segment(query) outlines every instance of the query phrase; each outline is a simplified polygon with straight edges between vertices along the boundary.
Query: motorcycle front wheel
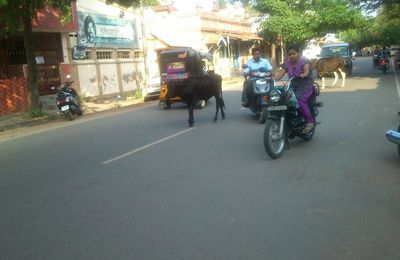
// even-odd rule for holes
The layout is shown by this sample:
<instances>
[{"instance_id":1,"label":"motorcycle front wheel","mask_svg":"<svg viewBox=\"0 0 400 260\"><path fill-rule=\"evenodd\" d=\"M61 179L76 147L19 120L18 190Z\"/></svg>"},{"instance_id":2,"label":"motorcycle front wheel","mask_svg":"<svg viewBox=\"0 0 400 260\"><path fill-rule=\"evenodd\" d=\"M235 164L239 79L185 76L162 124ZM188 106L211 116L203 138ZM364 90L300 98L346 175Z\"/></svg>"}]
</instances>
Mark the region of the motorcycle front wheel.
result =
<instances>
[{"instance_id":1,"label":"motorcycle front wheel","mask_svg":"<svg viewBox=\"0 0 400 260\"><path fill-rule=\"evenodd\" d=\"M267 153L271 158L276 159L281 157L284 151L285 145L285 133L283 132L282 136L279 136L280 121L278 120L268 120L266 123L264 131L264 146Z\"/></svg>"},{"instance_id":2,"label":"motorcycle front wheel","mask_svg":"<svg viewBox=\"0 0 400 260\"><path fill-rule=\"evenodd\" d=\"M267 119L268 113L267 107L261 107L261 110L259 116L259 122L260 124L264 124L265 123Z\"/></svg>"},{"instance_id":3,"label":"motorcycle front wheel","mask_svg":"<svg viewBox=\"0 0 400 260\"><path fill-rule=\"evenodd\" d=\"M400 157L400 143L398 146L398 153ZM399 133L400 131L400 126L399 124L398 131Z\"/></svg>"},{"instance_id":4,"label":"motorcycle front wheel","mask_svg":"<svg viewBox=\"0 0 400 260\"><path fill-rule=\"evenodd\" d=\"M77 114L78 116L82 116L83 112L81 108L78 108Z\"/></svg>"},{"instance_id":5,"label":"motorcycle front wheel","mask_svg":"<svg viewBox=\"0 0 400 260\"><path fill-rule=\"evenodd\" d=\"M75 120L74 119L72 114L70 110L68 110L68 111L64 113L65 119L71 121Z\"/></svg>"}]
</instances>

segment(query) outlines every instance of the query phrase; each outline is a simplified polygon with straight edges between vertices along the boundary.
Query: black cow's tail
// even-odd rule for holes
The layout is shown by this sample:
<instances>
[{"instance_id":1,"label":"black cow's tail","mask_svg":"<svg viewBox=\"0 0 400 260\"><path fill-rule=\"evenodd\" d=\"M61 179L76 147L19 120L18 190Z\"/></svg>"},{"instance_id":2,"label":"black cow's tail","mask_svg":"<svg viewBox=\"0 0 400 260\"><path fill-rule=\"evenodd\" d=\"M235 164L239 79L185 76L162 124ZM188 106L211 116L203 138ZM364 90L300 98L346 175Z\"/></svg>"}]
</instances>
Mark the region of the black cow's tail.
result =
<instances>
[{"instance_id":1,"label":"black cow's tail","mask_svg":"<svg viewBox=\"0 0 400 260\"><path fill-rule=\"evenodd\" d=\"M220 98L221 102L221 107L225 109L225 105L222 95L222 90L221 92Z\"/></svg>"},{"instance_id":2,"label":"black cow's tail","mask_svg":"<svg viewBox=\"0 0 400 260\"><path fill-rule=\"evenodd\" d=\"M222 83L222 76L220 79L220 85L219 83L220 89L219 88L220 96L220 100L221 104L220 104L222 108L226 109L225 108L225 104L223 98Z\"/></svg>"}]
</instances>

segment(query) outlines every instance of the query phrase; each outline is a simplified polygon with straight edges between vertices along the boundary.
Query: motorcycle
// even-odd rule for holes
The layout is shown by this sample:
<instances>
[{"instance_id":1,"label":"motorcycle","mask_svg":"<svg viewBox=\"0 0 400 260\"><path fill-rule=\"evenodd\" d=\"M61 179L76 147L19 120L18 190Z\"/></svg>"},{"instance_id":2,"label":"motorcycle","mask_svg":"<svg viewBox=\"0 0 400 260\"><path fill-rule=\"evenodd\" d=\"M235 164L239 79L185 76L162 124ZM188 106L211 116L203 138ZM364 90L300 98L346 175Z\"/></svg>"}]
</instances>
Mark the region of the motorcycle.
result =
<instances>
[{"instance_id":1,"label":"motorcycle","mask_svg":"<svg viewBox=\"0 0 400 260\"><path fill-rule=\"evenodd\" d=\"M75 115L81 116L83 113L80 101L80 99L76 91L72 86L73 81L70 81L71 76L68 74L66 77L66 82L61 85L58 89L58 91L56 94L56 104L60 114L64 116L64 118L71 121L75 119L74 118L73 115L77 114Z\"/></svg>"},{"instance_id":2,"label":"motorcycle","mask_svg":"<svg viewBox=\"0 0 400 260\"><path fill-rule=\"evenodd\" d=\"M382 73L385 74L386 74L386 72L389 68L389 59L386 57L381 57L379 58L378 59L377 65L376 67L378 70L382 70Z\"/></svg>"},{"instance_id":3,"label":"motorcycle","mask_svg":"<svg viewBox=\"0 0 400 260\"><path fill-rule=\"evenodd\" d=\"M396 59L395 64L395 68L396 70L400 70L400 57L399 55Z\"/></svg>"},{"instance_id":4,"label":"motorcycle","mask_svg":"<svg viewBox=\"0 0 400 260\"><path fill-rule=\"evenodd\" d=\"M248 108L254 113L258 116L259 122L260 124L264 124L266 122L268 113L267 109L268 105L268 94L272 86L274 86L274 81L270 72L265 68L259 68L261 69L251 71L251 73L245 77L246 84L250 84L247 86L252 88L252 95L249 97L248 95ZM247 63L241 66L244 69L248 68Z\"/></svg>"},{"instance_id":5,"label":"motorcycle","mask_svg":"<svg viewBox=\"0 0 400 260\"><path fill-rule=\"evenodd\" d=\"M314 120L314 127L306 134L302 133L306 123L305 119L299 114L298 107L298 103L294 92L292 89L291 84L293 80L298 79L297 77L293 77L283 86L276 86L270 91L269 96L268 117L264 131L264 146L267 153L271 158L276 159L281 157L285 149L289 144L288 140L296 137L299 137L306 141L311 141L315 132L316 126L315 118L317 117L319 113L318 108L324 107L322 102L317 102L317 96L319 96L320 91L318 83L314 83L314 91L308 102L309 107Z\"/></svg>"},{"instance_id":6,"label":"motorcycle","mask_svg":"<svg viewBox=\"0 0 400 260\"><path fill-rule=\"evenodd\" d=\"M397 130L398 131L392 130L388 130L385 134L385 138L386 136L387 140L396 144L397 144L398 148L398 152L400 157L400 124ZM400 111L398 114L400 118Z\"/></svg>"}]
</instances>

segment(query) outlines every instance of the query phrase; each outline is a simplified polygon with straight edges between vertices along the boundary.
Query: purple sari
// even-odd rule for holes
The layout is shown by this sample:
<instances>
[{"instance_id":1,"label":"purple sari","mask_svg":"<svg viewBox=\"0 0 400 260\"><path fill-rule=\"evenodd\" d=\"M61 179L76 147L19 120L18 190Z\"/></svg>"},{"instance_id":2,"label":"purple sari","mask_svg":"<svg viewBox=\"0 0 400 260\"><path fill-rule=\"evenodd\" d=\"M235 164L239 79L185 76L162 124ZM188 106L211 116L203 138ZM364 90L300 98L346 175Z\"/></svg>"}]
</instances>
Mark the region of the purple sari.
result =
<instances>
[{"instance_id":1,"label":"purple sari","mask_svg":"<svg viewBox=\"0 0 400 260\"><path fill-rule=\"evenodd\" d=\"M292 81L292 88L295 94L299 104L299 111L306 121L308 123L313 123L314 119L308 106L308 101L311 96L314 92L313 79L311 75L311 70L310 73L306 78ZM295 66L293 66L289 59L285 61L283 66L287 73L289 78L296 76L298 76L302 73L304 73L303 66L308 63L311 63L308 59L304 57L300 57L297 62Z\"/></svg>"}]
</instances>

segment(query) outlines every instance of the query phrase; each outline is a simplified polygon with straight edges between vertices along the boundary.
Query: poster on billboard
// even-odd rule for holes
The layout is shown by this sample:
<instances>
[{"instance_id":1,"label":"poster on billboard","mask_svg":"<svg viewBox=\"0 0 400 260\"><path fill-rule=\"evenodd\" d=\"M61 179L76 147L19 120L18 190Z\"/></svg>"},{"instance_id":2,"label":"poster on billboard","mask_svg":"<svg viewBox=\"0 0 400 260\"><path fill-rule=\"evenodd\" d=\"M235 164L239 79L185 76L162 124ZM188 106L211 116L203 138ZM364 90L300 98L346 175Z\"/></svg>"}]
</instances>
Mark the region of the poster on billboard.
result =
<instances>
[{"instance_id":1,"label":"poster on billboard","mask_svg":"<svg viewBox=\"0 0 400 260\"><path fill-rule=\"evenodd\" d=\"M138 48L138 43L136 27L136 21L130 21L123 19L111 17L104 15L87 12L78 11L78 25L79 29L78 34L78 42L80 46L93 47L118 48Z\"/></svg>"}]
</instances>

